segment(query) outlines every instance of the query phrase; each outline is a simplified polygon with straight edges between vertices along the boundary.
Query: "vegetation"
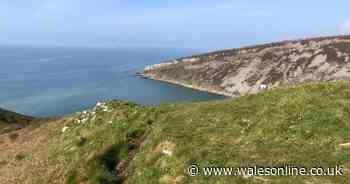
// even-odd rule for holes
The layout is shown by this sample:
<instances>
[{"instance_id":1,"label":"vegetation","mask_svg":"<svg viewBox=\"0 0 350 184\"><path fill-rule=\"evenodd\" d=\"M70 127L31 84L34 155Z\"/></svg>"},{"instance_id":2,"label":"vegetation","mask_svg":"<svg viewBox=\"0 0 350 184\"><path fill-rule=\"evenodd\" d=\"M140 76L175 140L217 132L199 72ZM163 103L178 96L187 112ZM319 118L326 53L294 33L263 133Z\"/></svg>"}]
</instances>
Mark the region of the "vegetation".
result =
<instances>
[{"instance_id":1,"label":"vegetation","mask_svg":"<svg viewBox=\"0 0 350 184\"><path fill-rule=\"evenodd\" d=\"M335 82L312 85L301 85L293 88L277 89L253 95L248 95L230 100L195 103L163 104L158 106L141 106L125 102L113 101L95 107L86 112L73 114L72 116L31 129L20 130L16 139L1 134L0 151L0 182L37 183L128 183L132 184L157 183L310 183L346 183L350 178L350 144L350 102L350 82ZM185 169L193 163L203 166L283 166L287 164L302 167L333 167L337 165L343 166L344 176L254 176L250 177L238 176L204 176L190 177ZM35 142L31 140L23 141L22 137L33 134L40 135ZM1 149L5 144L15 144L12 149ZM21 144L32 145L27 148Z\"/></svg>"},{"instance_id":2,"label":"vegetation","mask_svg":"<svg viewBox=\"0 0 350 184\"><path fill-rule=\"evenodd\" d=\"M34 119L33 117L27 116L5 110L4 110L0 108L0 134L8 133L14 130L17 130L22 128L26 126L31 123Z\"/></svg>"}]
</instances>

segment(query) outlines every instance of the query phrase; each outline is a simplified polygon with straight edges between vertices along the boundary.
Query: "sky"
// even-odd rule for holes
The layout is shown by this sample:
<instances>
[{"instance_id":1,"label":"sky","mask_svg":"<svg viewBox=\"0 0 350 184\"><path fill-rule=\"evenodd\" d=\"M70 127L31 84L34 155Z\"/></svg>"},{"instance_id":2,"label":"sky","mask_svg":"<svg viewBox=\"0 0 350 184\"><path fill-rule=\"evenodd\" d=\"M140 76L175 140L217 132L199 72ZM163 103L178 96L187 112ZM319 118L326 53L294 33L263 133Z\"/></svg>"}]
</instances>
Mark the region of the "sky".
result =
<instances>
[{"instance_id":1,"label":"sky","mask_svg":"<svg viewBox=\"0 0 350 184\"><path fill-rule=\"evenodd\" d=\"M350 34L350 0L295 0L291 1L281 0L178 0L174 1L158 0L143 1L139 0L24 0L0 0L0 45L52 45L75 46L105 46L146 47L189 48L213 50L217 49L238 47L267 42L308 37L344 34Z\"/></svg>"}]
</instances>

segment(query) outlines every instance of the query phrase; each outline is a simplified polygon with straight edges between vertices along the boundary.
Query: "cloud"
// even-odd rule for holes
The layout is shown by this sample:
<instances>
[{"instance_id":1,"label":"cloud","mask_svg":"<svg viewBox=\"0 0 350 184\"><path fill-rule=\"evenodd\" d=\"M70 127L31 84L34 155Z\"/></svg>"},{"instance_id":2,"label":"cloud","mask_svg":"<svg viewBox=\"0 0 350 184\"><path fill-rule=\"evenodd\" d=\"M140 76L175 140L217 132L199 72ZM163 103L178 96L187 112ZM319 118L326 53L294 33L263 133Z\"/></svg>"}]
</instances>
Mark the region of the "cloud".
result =
<instances>
[{"instance_id":1,"label":"cloud","mask_svg":"<svg viewBox=\"0 0 350 184\"><path fill-rule=\"evenodd\" d=\"M350 34L350 20L349 20L346 22L342 25L341 24L340 33L343 34Z\"/></svg>"}]
</instances>

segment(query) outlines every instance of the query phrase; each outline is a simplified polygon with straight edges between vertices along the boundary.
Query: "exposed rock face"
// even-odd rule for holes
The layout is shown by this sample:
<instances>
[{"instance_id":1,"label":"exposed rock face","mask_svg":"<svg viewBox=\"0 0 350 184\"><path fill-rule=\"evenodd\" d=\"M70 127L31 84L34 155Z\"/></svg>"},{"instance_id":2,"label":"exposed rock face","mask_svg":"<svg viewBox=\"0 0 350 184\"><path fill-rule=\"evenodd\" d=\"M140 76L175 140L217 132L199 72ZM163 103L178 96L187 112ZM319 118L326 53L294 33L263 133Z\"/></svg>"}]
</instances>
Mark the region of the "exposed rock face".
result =
<instances>
[{"instance_id":1,"label":"exposed rock face","mask_svg":"<svg viewBox=\"0 0 350 184\"><path fill-rule=\"evenodd\" d=\"M350 36L339 36L333 37L316 38L303 40L287 41L237 49L219 51L207 54L178 59L163 64L159 64L146 67L144 71L144 76L151 79L159 80L177 84L198 89L231 96L237 96L243 94L258 92L263 87L272 88L278 86L287 86L302 83L339 80L350 80Z\"/></svg>"}]
</instances>

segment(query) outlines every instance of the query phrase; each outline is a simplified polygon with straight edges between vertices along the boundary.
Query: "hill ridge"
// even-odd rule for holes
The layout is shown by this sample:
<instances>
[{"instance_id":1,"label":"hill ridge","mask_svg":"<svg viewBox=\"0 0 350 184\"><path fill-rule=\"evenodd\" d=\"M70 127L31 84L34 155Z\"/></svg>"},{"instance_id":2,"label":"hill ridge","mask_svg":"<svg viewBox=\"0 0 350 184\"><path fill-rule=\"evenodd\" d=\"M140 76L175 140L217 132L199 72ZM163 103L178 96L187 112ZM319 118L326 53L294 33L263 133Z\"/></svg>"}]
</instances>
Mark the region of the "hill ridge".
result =
<instances>
[{"instance_id":1,"label":"hill ridge","mask_svg":"<svg viewBox=\"0 0 350 184\"><path fill-rule=\"evenodd\" d=\"M321 37L295 40L290 40L232 49L217 51L204 54L181 58L172 60L168 62L149 66L144 69L143 76L150 79L158 80L176 84L192 88L230 96L238 96L244 94L255 93L261 91L261 87L272 88L282 86L289 86L302 83L318 82L323 81L350 80L350 36L344 35L342 36Z\"/></svg>"},{"instance_id":2,"label":"hill ridge","mask_svg":"<svg viewBox=\"0 0 350 184\"><path fill-rule=\"evenodd\" d=\"M36 118L33 117L24 115L10 111L0 108L0 134L6 133L23 128L28 125Z\"/></svg>"}]
</instances>

